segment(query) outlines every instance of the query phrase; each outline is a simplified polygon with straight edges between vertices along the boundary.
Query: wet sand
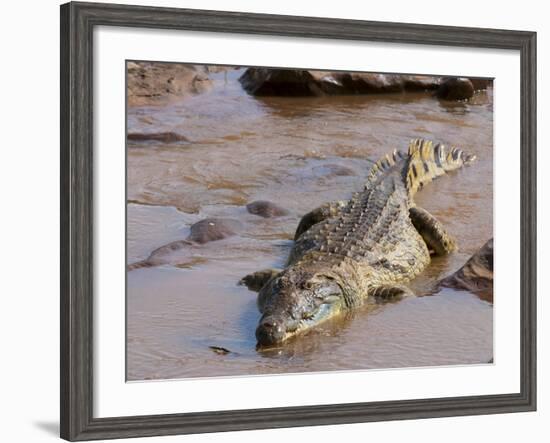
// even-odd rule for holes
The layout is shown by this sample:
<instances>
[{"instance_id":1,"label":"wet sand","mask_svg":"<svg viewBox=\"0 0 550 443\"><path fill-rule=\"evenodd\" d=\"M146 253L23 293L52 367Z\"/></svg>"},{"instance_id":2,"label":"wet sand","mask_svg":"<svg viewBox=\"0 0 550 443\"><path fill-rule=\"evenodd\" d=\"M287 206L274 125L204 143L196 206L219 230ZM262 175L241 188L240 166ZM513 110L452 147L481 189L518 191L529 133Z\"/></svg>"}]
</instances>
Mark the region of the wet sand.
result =
<instances>
[{"instance_id":1,"label":"wet sand","mask_svg":"<svg viewBox=\"0 0 550 443\"><path fill-rule=\"evenodd\" d=\"M274 350L258 352L255 348L254 330L260 316L255 305L256 294L236 284L242 276L259 269L283 265L291 248L291 239L301 215L323 203L346 198L362 187L372 161L395 148L404 149L412 137L425 137L475 153L479 159L472 166L440 178L417 194L416 202L436 215L457 239L461 251L449 257L435 259L429 269L411 285L418 295L428 294L434 282L458 269L492 234L492 89L478 95L469 103L445 103L425 94L412 93L391 95L308 98L254 98L243 92L237 80L242 71L236 70L214 74L211 91L163 106L129 108L128 113L128 133L160 132L180 134L186 138L170 144L153 140L128 144L128 227L127 262L132 263L146 258L152 250L167 243L187 237L190 225L207 217L231 218L242 222L242 231L233 237L176 251L168 257L166 266L129 271L127 293L127 380L198 377L483 363L492 359L492 306L472 294L446 289L434 296L408 298L396 303L368 304L346 318L337 319ZM277 218L264 218L248 213L244 205L255 200L269 200L290 211L288 215ZM213 352L210 346L226 347L228 354Z\"/></svg>"}]
</instances>

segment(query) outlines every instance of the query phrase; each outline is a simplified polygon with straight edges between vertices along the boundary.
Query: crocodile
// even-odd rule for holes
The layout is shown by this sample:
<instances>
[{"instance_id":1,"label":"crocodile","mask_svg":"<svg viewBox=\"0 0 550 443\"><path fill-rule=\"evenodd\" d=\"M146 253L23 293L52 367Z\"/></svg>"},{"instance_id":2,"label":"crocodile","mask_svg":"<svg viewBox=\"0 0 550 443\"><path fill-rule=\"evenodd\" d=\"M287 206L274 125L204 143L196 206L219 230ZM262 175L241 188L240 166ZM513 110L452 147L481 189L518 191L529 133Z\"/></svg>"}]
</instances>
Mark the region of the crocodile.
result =
<instances>
[{"instance_id":1,"label":"crocodile","mask_svg":"<svg viewBox=\"0 0 550 443\"><path fill-rule=\"evenodd\" d=\"M259 292L257 302L261 317L255 333L259 348L278 345L289 338L308 330L330 318L357 308L370 297L380 300L394 299L413 294L406 284L417 276L429 265L432 255L449 254L457 249L456 242L433 215L415 204L414 197L417 191L437 177L473 162L476 157L458 148L450 148L422 139L411 140L407 151L395 150L381 158L372 166L363 189L353 194L349 200L327 203L303 216L297 227L291 252L284 269L266 269L248 275L240 281L251 290Z\"/></svg>"}]
</instances>

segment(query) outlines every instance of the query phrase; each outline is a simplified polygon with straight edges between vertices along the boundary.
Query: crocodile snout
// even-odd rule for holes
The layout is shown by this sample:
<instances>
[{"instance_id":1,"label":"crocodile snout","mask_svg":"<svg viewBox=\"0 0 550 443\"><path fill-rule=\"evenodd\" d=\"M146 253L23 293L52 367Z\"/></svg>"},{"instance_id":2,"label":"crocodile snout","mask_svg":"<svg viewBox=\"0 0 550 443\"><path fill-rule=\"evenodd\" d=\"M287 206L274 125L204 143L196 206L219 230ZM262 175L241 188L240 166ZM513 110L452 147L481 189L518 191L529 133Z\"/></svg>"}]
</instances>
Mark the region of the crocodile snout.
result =
<instances>
[{"instance_id":1,"label":"crocodile snout","mask_svg":"<svg viewBox=\"0 0 550 443\"><path fill-rule=\"evenodd\" d=\"M283 341L285 336L285 327L282 319L273 316L269 316L264 318L260 321L259 325L256 330L256 337L259 345L264 346L268 346L273 345L279 343Z\"/></svg>"}]
</instances>

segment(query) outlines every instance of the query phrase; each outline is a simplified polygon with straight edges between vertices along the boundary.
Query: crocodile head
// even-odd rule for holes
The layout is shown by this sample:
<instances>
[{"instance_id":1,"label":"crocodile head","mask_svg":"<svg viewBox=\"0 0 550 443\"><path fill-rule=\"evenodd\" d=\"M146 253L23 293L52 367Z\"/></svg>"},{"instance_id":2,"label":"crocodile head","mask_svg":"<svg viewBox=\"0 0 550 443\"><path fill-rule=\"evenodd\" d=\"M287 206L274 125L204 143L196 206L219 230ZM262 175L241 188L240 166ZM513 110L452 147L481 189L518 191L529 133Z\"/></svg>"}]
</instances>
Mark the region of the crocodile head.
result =
<instances>
[{"instance_id":1,"label":"crocodile head","mask_svg":"<svg viewBox=\"0 0 550 443\"><path fill-rule=\"evenodd\" d=\"M290 268L270 280L260 292L258 300L260 310L263 314L256 330L256 336L259 346L273 346L281 343L289 338L305 331L340 313L344 306L344 299L342 290L334 277L321 273Z\"/></svg>"}]
</instances>

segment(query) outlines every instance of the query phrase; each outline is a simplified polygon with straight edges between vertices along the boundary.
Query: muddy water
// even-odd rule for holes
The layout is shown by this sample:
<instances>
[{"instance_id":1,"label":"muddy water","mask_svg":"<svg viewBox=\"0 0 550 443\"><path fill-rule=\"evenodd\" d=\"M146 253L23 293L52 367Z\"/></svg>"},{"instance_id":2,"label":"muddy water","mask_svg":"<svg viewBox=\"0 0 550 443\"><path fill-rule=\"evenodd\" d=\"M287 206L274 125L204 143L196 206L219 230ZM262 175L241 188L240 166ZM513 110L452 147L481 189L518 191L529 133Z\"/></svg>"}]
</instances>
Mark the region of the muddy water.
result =
<instances>
[{"instance_id":1,"label":"muddy water","mask_svg":"<svg viewBox=\"0 0 550 443\"><path fill-rule=\"evenodd\" d=\"M146 258L154 248L187 237L190 224L210 216L236 219L242 223L239 236L175 251L165 266L129 271L127 293L127 378L133 380L257 374L484 363L492 359L492 306L469 293L445 290L434 296L413 297L394 303L367 305L345 318L337 319L272 351L256 351L254 332L259 317L253 293L236 284L242 276L256 270L283 265L291 246L291 238L301 215L327 201L343 199L361 188L372 161L396 147L405 148L412 137L423 137L458 146L479 156L475 165L439 179L417 194L416 202L436 215L458 240L461 251L447 258L434 260L429 270L412 285L417 294L427 294L433 282L459 268L492 234L492 91L478 95L471 103L446 104L426 94L387 95L366 97L284 98L253 98L243 92L237 80L241 70L215 74L212 91L161 107L130 108L128 112L128 132L178 132L190 141L171 144L144 142L128 145L128 264ZM289 210L289 215L268 220L248 213L243 205L259 199L273 201ZM213 353L209 346L226 347L230 354Z\"/></svg>"}]
</instances>

